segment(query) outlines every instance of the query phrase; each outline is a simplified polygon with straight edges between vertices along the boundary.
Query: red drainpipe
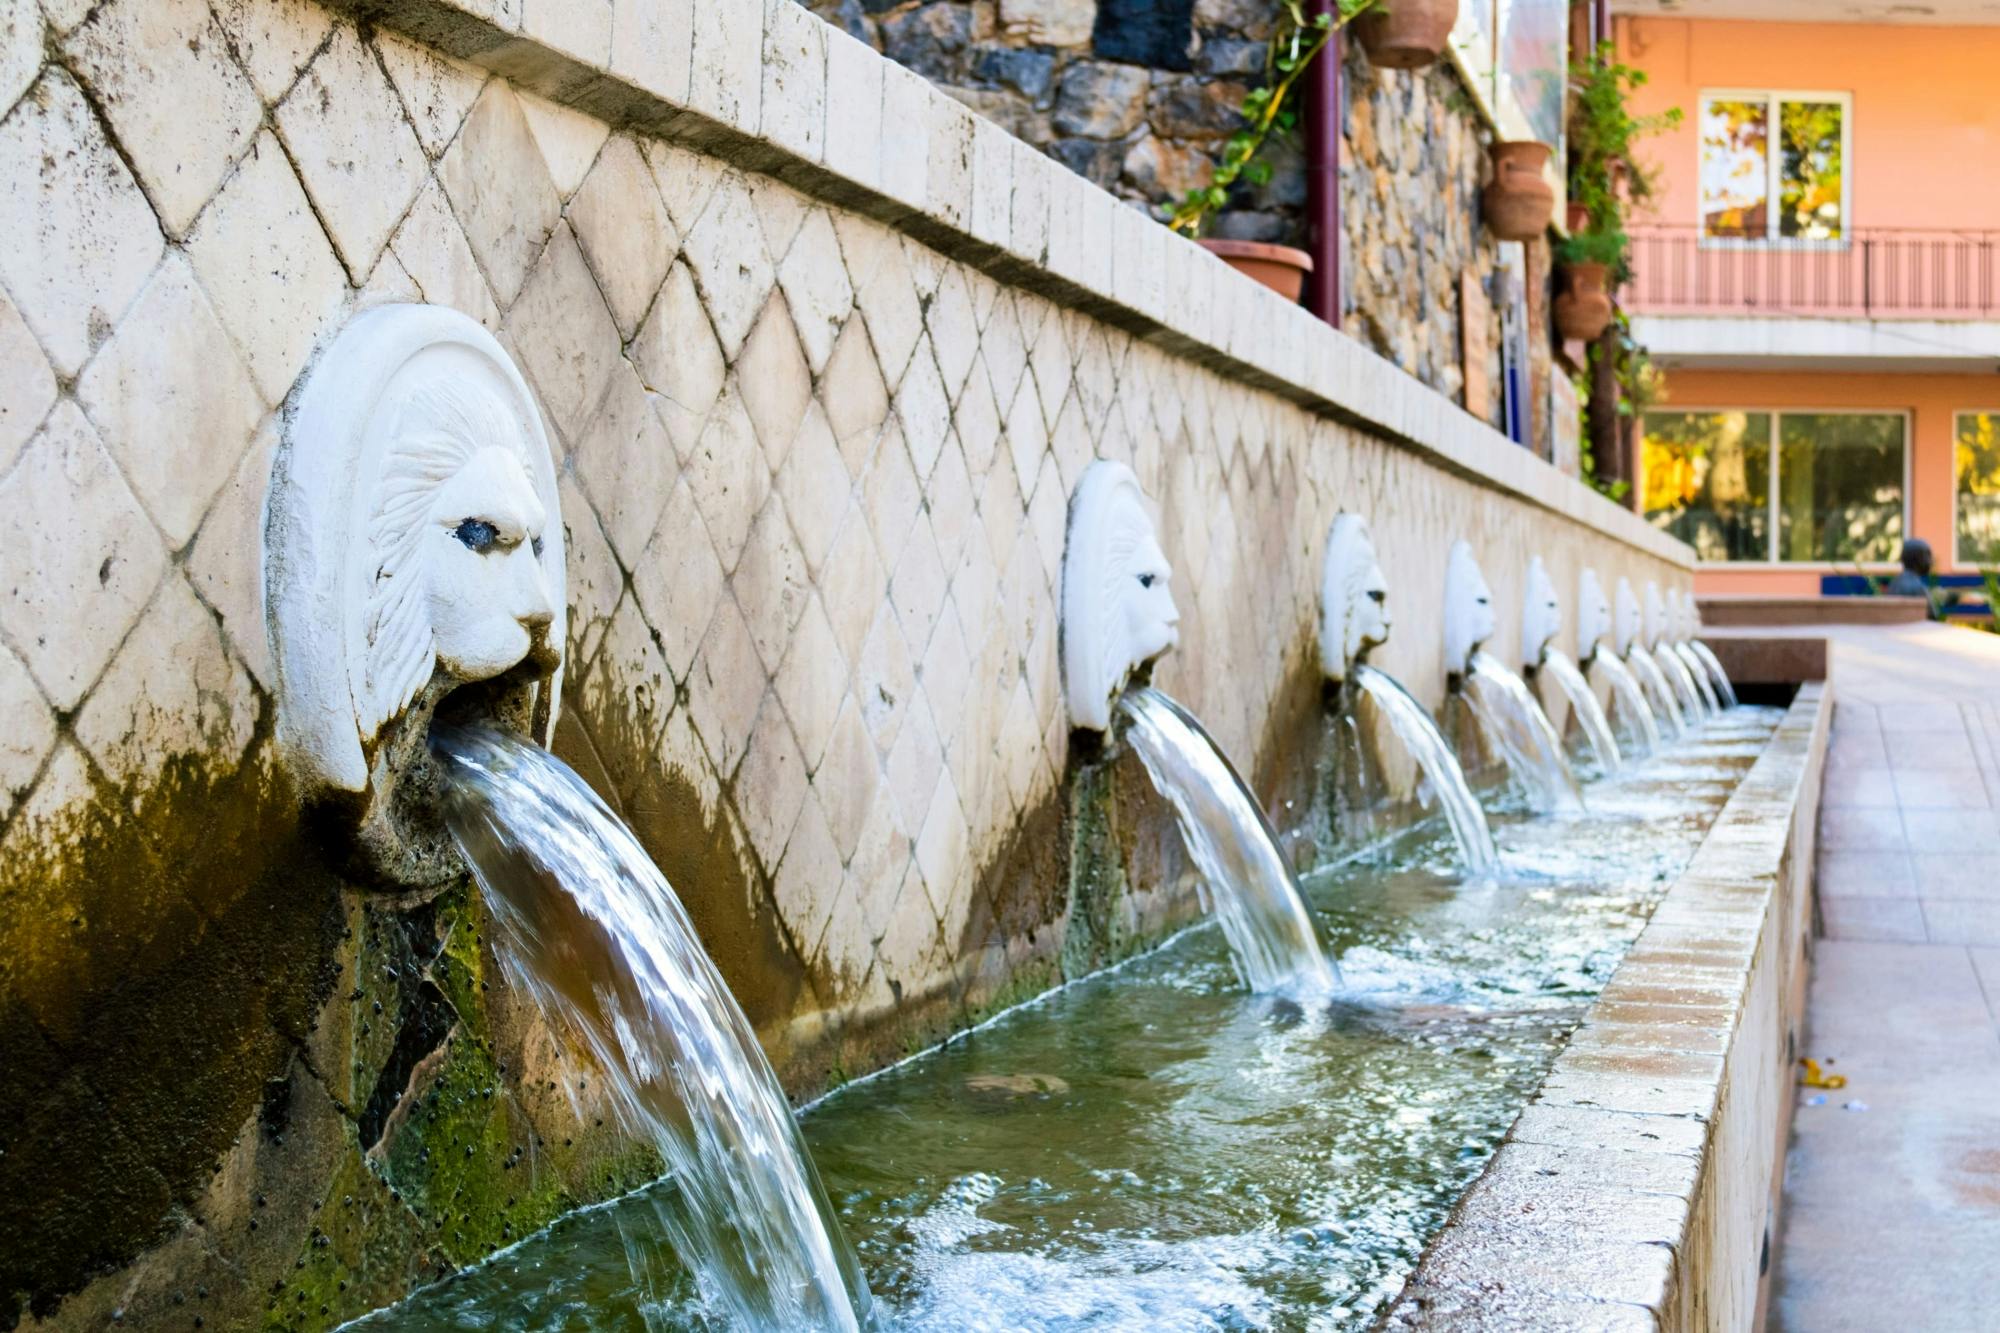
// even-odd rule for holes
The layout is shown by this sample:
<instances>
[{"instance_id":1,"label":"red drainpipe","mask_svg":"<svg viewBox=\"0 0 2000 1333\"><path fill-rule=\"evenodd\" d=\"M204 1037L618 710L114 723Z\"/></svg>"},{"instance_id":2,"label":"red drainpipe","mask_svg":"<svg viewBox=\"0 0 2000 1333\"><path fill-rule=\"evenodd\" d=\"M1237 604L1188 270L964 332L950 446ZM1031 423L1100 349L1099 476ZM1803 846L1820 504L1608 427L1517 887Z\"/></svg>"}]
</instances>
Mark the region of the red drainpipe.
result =
<instances>
[{"instance_id":1,"label":"red drainpipe","mask_svg":"<svg viewBox=\"0 0 2000 1333\"><path fill-rule=\"evenodd\" d=\"M1315 265L1306 282L1305 303L1314 314L1335 328L1340 325L1342 304L1340 260L1341 220L1340 167L1343 37L1337 28L1306 74L1304 119L1307 133L1307 161L1306 244ZM1338 15L1335 0L1314 0L1312 12Z\"/></svg>"}]
</instances>

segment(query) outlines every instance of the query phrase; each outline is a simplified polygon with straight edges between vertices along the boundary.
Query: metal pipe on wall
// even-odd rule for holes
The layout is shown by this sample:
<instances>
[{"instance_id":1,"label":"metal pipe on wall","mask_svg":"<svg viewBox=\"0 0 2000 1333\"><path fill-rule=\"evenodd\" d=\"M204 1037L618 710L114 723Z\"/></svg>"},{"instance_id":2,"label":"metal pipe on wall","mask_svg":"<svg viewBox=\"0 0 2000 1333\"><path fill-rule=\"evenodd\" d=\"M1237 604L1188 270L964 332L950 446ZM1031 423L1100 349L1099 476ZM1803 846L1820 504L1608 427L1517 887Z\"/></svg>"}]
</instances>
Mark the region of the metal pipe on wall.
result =
<instances>
[{"instance_id":1,"label":"metal pipe on wall","mask_svg":"<svg viewBox=\"0 0 2000 1333\"><path fill-rule=\"evenodd\" d=\"M1331 326L1339 327L1342 311L1340 163L1344 38L1337 27L1306 75L1305 108L1307 198L1306 205L1306 245L1315 265L1306 278L1305 302L1309 310ZM1314 0L1313 11L1339 17L1335 0Z\"/></svg>"}]
</instances>

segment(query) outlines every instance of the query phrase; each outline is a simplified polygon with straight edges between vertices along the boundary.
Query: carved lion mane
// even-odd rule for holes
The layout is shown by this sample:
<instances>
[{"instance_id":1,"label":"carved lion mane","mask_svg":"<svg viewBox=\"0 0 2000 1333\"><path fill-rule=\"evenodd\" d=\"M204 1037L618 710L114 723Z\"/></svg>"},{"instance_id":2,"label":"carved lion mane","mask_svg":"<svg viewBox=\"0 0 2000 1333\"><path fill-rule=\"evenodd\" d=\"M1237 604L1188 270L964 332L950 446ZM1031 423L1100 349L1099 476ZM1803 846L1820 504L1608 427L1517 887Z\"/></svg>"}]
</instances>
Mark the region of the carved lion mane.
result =
<instances>
[{"instance_id":1,"label":"carved lion mane","mask_svg":"<svg viewBox=\"0 0 2000 1333\"><path fill-rule=\"evenodd\" d=\"M520 423L510 408L488 387L437 378L420 384L397 405L390 429L391 445L376 488L368 536L379 560L368 594L363 687L357 691L358 718L365 731L371 731L404 709L430 681L434 662L434 642L420 542L438 516L432 512L438 490L462 469L481 448L498 445L520 460L527 485L533 485Z\"/></svg>"}]
</instances>

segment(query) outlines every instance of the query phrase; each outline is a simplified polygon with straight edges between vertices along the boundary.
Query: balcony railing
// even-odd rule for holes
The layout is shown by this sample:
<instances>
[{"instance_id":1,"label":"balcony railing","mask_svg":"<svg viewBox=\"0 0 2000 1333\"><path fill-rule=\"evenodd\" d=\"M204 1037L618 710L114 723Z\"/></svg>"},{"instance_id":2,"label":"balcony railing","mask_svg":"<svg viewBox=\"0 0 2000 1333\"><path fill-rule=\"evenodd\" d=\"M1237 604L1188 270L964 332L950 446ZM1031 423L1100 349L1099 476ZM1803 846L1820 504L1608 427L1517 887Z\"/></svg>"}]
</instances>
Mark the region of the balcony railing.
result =
<instances>
[{"instance_id":1,"label":"balcony railing","mask_svg":"<svg viewBox=\"0 0 2000 1333\"><path fill-rule=\"evenodd\" d=\"M1641 314L1760 315L1958 320L2000 317L2000 232L1934 232L1907 230L1855 230L1837 241L1714 237L1695 228L1636 227L1632 229L1634 279L1621 298L1628 309Z\"/></svg>"}]
</instances>

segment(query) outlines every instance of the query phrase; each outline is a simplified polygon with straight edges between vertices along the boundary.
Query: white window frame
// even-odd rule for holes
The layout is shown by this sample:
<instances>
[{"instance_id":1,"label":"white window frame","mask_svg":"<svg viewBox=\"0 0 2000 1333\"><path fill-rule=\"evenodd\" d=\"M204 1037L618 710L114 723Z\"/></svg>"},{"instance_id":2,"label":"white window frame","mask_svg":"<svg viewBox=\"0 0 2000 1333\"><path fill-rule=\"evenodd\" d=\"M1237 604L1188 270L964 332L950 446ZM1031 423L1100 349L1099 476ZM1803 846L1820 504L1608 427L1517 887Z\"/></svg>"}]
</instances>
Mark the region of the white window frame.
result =
<instances>
[{"instance_id":1,"label":"white window frame","mask_svg":"<svg viewBox=\"0 0 2000 1333\"><path fill-rule=\"evenodd\" d=\"M1702 88L1698 94L1695 147L1697 157L1694 211L1699 247L1711 249L1779 248L1845 250L1851 245L1854 226L1852 211L1853 183L1853 98L1852 93L1793 89L1724 88ZM1767 216L1765 237L1714 237L1707 233L1703 184L1703 132L1707 105L1711 100L1764 101L1767 107L1766 182ZM1841 130L1842 175L1841 237L1831 239L1783 236L1779 231L1779 202L1782 196L1779 105L1785 102L1834 102L1842 107Z\"/></svg>"},{"instance_id":2,"label":"white window frame","mask_svg":"<svg viewBox=\"0 0 2000 1333\"><path fill-rule=\"evenodd\" d=\"M1913 482L1913 451L1914 411L1904 408L1736 405L1675 405L1654 410L1646 415L1679 415L1768 414L1770 418L1768 442L1770 465L1767 552L1776 553L1782 526L1782 490L1779 443L1782 418L1787 415L1835 416L1840 415L1897 417L1903 422L1902 530L1905 541L1911 536L1911 489ZM1900 570L1900 561L1894 558L1873 562L1845 561L1789 561L1769 558L1762 560L1697 560L1703 569L1775 572L1794 571L1837 573L1857 569ZM1641 418L1639 495L1644 495L1644 447L1645 421ZM1955 481L1954 477L1953 542L1956 546Z\"/></svg>"},{"instance_id":3,"label":"white window frame","mask_svg":"<svg viewBox=\"0 0 2000 1333\"><path fill-rule=\"evenodd\" d=\"M2000 407L1986 408L1973 407L1954 410L1952 414L1952 457L1951 554L1950 567L1953 572L1962 572L1968 569L1976 570L1980 567L1976 561L1968 561L1962 557L1959 544L1959 510L1960 498L1956 465L1956 452L1962 418L1985 415L2000 419Z\"/></svg>"}]
</instances>

